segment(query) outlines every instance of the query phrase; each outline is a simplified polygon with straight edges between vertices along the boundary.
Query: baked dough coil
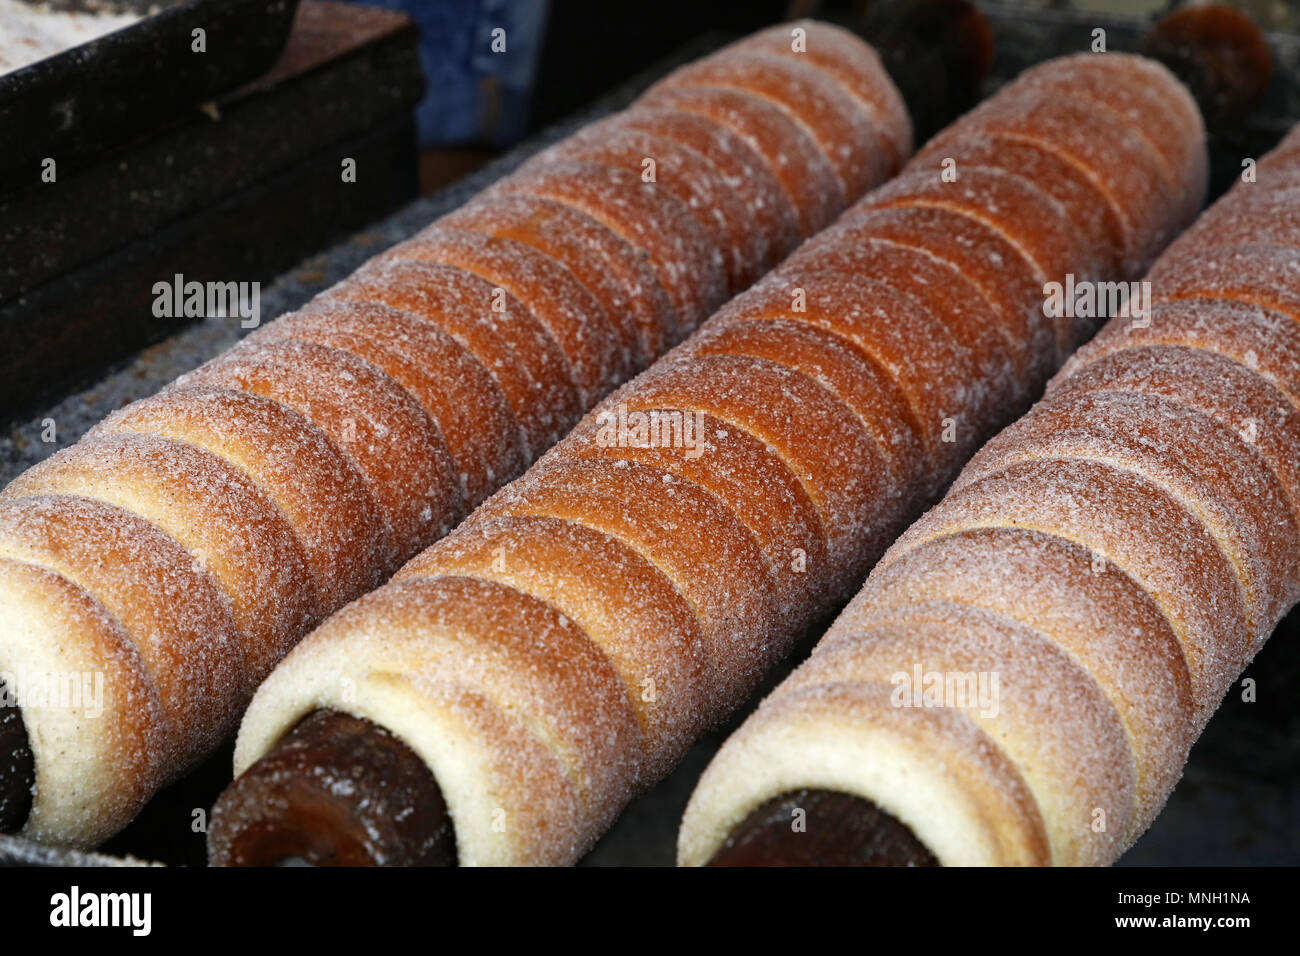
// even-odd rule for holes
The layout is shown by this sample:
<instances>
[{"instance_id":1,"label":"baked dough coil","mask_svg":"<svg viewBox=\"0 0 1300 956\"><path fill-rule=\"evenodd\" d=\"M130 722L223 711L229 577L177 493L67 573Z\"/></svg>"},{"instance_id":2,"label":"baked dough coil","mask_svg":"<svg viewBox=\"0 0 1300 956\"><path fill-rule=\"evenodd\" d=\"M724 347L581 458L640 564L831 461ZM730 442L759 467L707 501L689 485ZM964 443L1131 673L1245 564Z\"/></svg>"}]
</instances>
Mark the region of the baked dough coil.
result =
<instances>
[{"instance_id":1,"label":"baked dough coil","mask_svg":"<svg viewBox=\"0 0 1300 956\"><path fill-rule=\"evenodd\" d=\"M461 864L566 864L585 851L633 795L667 773L697 736L742 700L800 633L857 589L869 566L990 433L1022 410L1088 325L1043 318L1043 285L1071 271L1109 276L1126 257L1177 231L1205 191L1203 132L1198 122L1175 128L1188 159L1176 166L1142 133L1147 117L1174 101L1196 116L1187 94L1164 70L1128 56L1070 58L1036 70L989 103L988 115L1001 118L1003 97L1035 115L1006 159L985 147L994 133L968 122L810 241L645 373L607 398L522 477L488 499L460 528L406 565L390 583L336 614L290 653L258 691L237 738L236 773L244 771L314 709L334 709L373 721L400 737L431 769L450 810ZM1051 104L1071 97L1037 78L1092 76L1095 70L1117 85L1158 85L1158 93L1099 111L1089 133L1129 146L1122 155L1094 149L1055 121ZM732 84L729 68L688 70L649 95L649 101L694 109L695 85ZM845 187L863 173L851 163L830 164L826 175L804 184L817 195ZM1125 232L1095 213L1112 201L1126 211ZM1152 181L1178 202L1143 206ZM942 158L954 159L957 182L941 182Z\"/></svg>"},{"instance_id":2,"label":"baked dough coil","mask_svg":"<svg viewBox=\"0 0 1300 956\"><path fill-rule=\"evenodd\" d=\"M943 500L894 544L812 655L725 745L701 780L683 821L679 858L688 865L706 862L750 810L775 795L813 786L862 796L902 822L945 864L1110 864L1151 824L1183 772L1189 749L1213 711L1300 593L1300 224L1291 211L1300 179L1299 129L1173 243L1149 271L1150 315L1116 316L1053 379L1045 399L976 454ZM967 692L933 696L933 707L913 707L917 674L961 681ZM998 680L992 700L973 699L971 679Z\"/></svg>"},{"instance_id":3,"label":"baked dough coil","mask_svg":"<svg viewBox=\"0 0 1300 956\"><path fill-rule=\"evenodd\" d=\"M41 841L92 846L122 827L152 793L227 735L258 682L312 625L381 582L559 439L599 398L683 338L729 296L748 285L868 188L894 172L912 150L906 109L872 49L836 27L805 22L810 47L827 54L802 58L778 40L785 28L723 50L696 66L725 85L696 84L690 66L661 84L690 94L679 107L654 95L552 147L475 199L370 262L303 308L251 334L242 344L149 398L116 412L76 444L19 476L0 496L0 667L20 698L36 675L104 675L102 714L83 706L25 707L23 716L35 757L35 798L23 835Z\"/></svg>"}]
</instances>

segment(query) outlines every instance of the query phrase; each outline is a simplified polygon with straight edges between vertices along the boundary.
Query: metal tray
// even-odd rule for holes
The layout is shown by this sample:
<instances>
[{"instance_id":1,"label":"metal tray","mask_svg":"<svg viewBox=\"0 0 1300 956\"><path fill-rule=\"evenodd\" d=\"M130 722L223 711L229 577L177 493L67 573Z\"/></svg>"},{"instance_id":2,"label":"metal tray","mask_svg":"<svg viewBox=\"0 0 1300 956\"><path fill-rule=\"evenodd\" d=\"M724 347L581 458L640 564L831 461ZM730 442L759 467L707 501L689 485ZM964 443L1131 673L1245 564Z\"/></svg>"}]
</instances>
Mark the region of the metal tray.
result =
<instances>
[{"instance_id":1,"label":"metal tray","mask_svg":"<svg viewBox=\"0 0 1300 956\"><path fill-rule=\"evenodd\" d=\"M158 125L159 120L254 78L272 65L286 41L298 0L114 0L111 7L144 11L164 7L134 24L0 76L0 193L35 183L45 156L75 166ZM191 53L191 34L196 27L206 30L206 53ZM84 9L86 0L62 0L59 9Z\"/></svg>"}]
</instances>

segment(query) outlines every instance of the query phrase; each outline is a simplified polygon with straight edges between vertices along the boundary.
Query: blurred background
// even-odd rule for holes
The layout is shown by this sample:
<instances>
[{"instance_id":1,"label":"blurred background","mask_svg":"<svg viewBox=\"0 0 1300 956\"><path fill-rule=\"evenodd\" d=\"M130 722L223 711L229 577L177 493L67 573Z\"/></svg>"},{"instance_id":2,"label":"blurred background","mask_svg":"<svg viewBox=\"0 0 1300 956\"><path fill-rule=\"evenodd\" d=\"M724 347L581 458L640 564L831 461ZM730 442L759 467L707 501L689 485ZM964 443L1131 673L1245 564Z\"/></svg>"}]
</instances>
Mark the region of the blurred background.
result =
<instances>
[{"instance_id":1,"label":"blurred background","mask_svg":"<svg viewBox=\"0 0 1300 956\"><path fill-rule=\"evenodd\" d=\"M429 89L418 110L422 154L421 181L424 191L435 189L485 161L501 149L548 125L710 30L739 35L780 20L812 15L847 20L866 18L873 0L656 0L650 13L643 5L595 0L359 0L364 3L407 12L422 30L420 57ZM998 7L1154 21L1186 0L1003 0ZM1246 13L1267 31L1295 32L1300 26L1299 0L1230 0L1230 5ZM508 31L505 55L488 55L491 29L503 26Z\"/></svg>"}]
</instances>

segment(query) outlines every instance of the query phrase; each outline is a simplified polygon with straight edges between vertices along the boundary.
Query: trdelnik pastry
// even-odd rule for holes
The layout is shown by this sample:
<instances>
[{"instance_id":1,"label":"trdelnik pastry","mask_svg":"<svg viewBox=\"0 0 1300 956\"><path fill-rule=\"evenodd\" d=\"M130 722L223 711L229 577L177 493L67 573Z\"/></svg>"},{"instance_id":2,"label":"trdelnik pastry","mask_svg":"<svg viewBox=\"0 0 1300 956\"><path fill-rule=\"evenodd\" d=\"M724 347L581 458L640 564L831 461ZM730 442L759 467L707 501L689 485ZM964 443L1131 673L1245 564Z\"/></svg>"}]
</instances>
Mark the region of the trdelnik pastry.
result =
<instances>
[{"instance_id":1,"label":"trdelnik pastry","mask_svg":"<svg viewBox=\"0 0 1300 956\"><path fill-rule=\"evenodd\" d=\"M939 137L892 182L867 196L759 283L724 306L697 333L599 406L525 475L490 498L457 531L407 564L389 584L339 612L295 649L260 688L242 724L235 761L242 775L217 804L209 836L214 862L258 864L293 855L312 862L566 864L586 851L631 798L668 772L698 735L739 703L802 632L853 591L884 548L942 489L983 440L1026 408L1067 354L1095 330L1092 318L1043 315L1043 287L1071 273L1089 279L1134 279L1197 211L1207 189L1204 131L1192 97L1162 66L1135 56L1069 57L1034 68ZM621 410L703 415L709 447L699 456L674 441L610 447L601 418ZM668 80L646 95L650 103L702 110L694 82L730 82L732 66L713 65ZM390 825L366 808L391 805L394 788L415 798ZM825 191L863 180L839 164Z\"/></svg>"},{"instance_id":2,"label":"trdelnik pastry","mask_svg":"<svg viewBox=\"0 0 1300 956\"><path fill-rule=\"evenodd\" d=\"M558 145L462 208L375 259L300 310L252 334L244 343L153 396L115 413L79 442L19 476L0 496L0 671L104 673L104 714L93 722L78 708L26 708L5 714L0 802L4 825L40 841L91 846L123 826L152 794L228 735L256 685L292 645L324 617L381 582L554 443L602 396L688 334L711 312L897 167L911 153L910 126L900 98L870 47L834 27L805 24L809 46L833 50L831 57L803 56L762 39L711 56L709 76L684 72L664 85L685 91L679 104L651 97Z\"/></svg>"},{"instance_id":3,"label":"trdelnik pastry","mask_svg":"<svg viewBox=\"0 0 1300 956\"><path fill-rule=\"evenodd\" d=\"M897 540L808 660L772 693L720 751L699 783L682 823L680 862L805 862L1104 865L1113 862L1150 825L1180 777L1190 747L1224 695L1300 594L1300 132L1299 127L1159 257L1148 275L1153 305L1148 316L1116 316L1052 380L1045 399L973 457L944 499ZM989 714L970 699L938 700L930 707L896 707L892 680L919 665L942 674L998 674L999 706ZM822 858L809 861L784 820L768 812L782 804L831 806L832 820L807 810L806 830L821 829Z\"/></svg>"}]
</instances>

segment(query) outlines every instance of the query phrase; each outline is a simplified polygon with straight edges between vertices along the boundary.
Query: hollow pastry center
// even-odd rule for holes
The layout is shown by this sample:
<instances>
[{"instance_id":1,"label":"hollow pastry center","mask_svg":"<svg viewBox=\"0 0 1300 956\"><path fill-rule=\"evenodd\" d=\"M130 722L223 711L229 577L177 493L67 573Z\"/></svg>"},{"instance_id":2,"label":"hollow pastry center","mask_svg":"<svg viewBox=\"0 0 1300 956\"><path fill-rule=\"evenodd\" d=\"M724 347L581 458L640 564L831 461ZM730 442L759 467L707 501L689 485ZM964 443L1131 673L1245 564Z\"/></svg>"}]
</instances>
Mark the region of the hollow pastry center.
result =
<instances>
[{"instance_id":1,"label":"hollow pastry center","mask_svg":"<svg viewBox=\"0 0 1300 956\"><path fill-rule=\"evenodd\" d=\"M0 832L14 832L23 826L31 809L35 776L34 758L20 708L13 703L7 685L0 679Z\"/></svg>"},{"instance_id":2,"label":"hollow pastry center","mask_svg":"<svg viewBox=\"0 0 1300 956\"><path fill-rule=\"evenodd\" d=\"M278 744L225 791L214 808L209 843L213 865L240 866L310 865L315 866L420 866L455 865L456 855L454 831L441 791L426 765L397 737L369 721L334 711L318 710L307 716Z\"/></svg>"},{"instance_id":3,"label":"hollow pastry center","mask_svg":"<svg viewBox=\"0 0 1300 956\"><path fill-rule=\"evenodd\" d=\"M732 833L710 861L708 866L938 866L938 860L915 836L908 827L870 801L858 796L828 790L804 789L773 797L754 811Z\"/></svg>"}]
</instances>

